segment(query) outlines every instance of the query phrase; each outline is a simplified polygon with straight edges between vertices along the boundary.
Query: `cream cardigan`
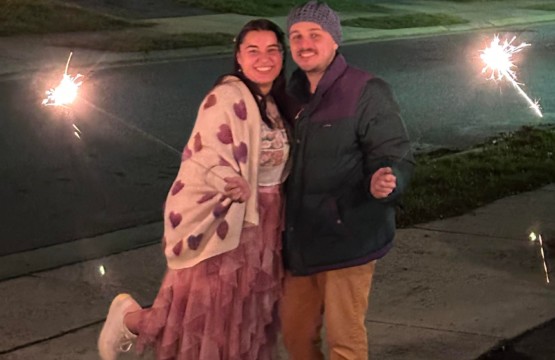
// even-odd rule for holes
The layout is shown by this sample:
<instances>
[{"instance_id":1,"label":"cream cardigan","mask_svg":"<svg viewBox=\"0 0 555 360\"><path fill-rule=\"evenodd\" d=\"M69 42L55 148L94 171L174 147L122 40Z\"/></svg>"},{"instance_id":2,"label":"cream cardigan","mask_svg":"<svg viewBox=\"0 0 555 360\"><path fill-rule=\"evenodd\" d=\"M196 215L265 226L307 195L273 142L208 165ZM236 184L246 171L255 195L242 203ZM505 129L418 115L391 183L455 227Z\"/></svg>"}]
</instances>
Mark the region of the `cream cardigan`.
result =
<instances>
[{"instance_id":1,"label":"cream cardigan","mask_svg":"<svg viewBox=\"0 0 555 360\"><path fill-rule=\"evenodd\" d=\"M242 81L235 77L228 76L207 95L201 104L191 136L183 152L181 165L176 178L167 196L164 211L164 250L169 268L176 269L191 267L206 259L234 249L238 246L242 228L258 225L257 197L258 169L260 146L261 119L258 107L251 93ZM224 177L243 176L250 186L252 196L244 203L233 202L223 194L225 184Z\"/></svg>"}]
</instances>

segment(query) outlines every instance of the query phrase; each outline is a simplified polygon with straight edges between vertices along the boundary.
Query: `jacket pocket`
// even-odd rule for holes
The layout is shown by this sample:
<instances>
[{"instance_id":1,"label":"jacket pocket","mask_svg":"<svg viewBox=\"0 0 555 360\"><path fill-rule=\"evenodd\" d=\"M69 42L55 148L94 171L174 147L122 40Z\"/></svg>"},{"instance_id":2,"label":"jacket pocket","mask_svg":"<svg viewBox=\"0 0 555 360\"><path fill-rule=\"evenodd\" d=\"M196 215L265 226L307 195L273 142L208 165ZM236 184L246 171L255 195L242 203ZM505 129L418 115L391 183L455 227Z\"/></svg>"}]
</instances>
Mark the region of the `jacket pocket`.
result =
<instances>
[{"instance_id":1,"label":"jacket pocket","mask_svg":"<svg viewBox=\"0 0 555 360\"><path fill-rule=\"evenodd\" d=\"M337 199L332 196L325 196L319 195L318 200L314 198L310 201L306 202L304 211L305 217L304 221L310 226L312 234L319 237L334 238L341 238L346 234L343 220Z\"/></svg>"}]
</instances>

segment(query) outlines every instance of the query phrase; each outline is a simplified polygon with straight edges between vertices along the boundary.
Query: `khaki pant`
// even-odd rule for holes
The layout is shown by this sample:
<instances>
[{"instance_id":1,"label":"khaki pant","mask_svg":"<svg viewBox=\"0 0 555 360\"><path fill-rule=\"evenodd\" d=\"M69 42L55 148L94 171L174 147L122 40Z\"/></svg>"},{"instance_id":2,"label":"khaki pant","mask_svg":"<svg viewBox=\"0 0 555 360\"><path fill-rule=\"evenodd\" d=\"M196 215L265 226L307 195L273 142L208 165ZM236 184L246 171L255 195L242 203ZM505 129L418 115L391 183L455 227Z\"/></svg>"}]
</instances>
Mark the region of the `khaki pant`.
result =
<instances>
[{"instance_id":1,"label":"khaki pant","mask_svg":"<svg viewBox=\"0 0 555 360\"><path fill-rule=\"evenodd\" d=\"M324 356L320 348L321 343L320 332L324 321L326 329L326 338L330 355L330 360L368 360L368 347L365 323L365 316L367 311L369 294L376 261L364 265L314 274L309 276L293 276L287 271L284 282L284 291L281 308L281 318L284 344L291 360L323 360Z\"/></svg>"}]
</instances>

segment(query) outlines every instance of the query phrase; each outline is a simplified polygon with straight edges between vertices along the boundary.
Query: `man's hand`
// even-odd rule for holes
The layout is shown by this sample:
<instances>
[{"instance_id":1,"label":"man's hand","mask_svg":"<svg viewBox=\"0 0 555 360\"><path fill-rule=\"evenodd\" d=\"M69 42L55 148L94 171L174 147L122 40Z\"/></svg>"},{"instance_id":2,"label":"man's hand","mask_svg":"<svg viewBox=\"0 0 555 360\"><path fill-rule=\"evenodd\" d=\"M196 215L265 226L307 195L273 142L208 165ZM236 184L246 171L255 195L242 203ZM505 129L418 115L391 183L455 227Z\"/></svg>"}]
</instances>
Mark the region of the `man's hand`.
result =
<instances>
[{"instance_id":1,"label":"man's hand","mask_svg":"<svg viewBox=\"0 0 555 360\"><path fill-rule=\"evenodd\" d=\"M396 186L396 178L391 168L389 167L385 167L377 170L372 176L370 183L370 187L369 191L375 198L380 199L384 198L391 194L395 190Z\"/></svg>"},{"instance_id":2,"label":"man's hand","mask_svg":"<svg viewBox=\"0 0 555 360\"><path fill-rule=\"evenodd\" d=\"M239 176L229 177L223 178L227 183L224 189L226 191L223 193L234 201L242 203L246 201L250 196L250 190L249 185L243 177Z\"/></svg>"}]
</instances>

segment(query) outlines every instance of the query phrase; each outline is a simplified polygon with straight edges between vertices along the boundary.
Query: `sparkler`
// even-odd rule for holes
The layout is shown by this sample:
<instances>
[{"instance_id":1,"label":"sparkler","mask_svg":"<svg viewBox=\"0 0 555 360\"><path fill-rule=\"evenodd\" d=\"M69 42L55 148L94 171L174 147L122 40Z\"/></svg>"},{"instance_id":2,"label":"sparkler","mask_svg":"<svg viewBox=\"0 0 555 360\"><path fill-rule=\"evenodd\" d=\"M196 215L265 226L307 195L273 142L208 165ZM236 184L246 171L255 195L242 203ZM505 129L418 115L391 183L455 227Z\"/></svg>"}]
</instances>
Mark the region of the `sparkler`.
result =
<instances>
[{"instance_id":1,"label":"sparkler","mask_svg":"<svg viewBox=\"0 0 555 360\"><path fill-rule=\"evenodd\" d=\"M71 104L76 99L78 90L82 83L83 76L80 73L73 77L68 74L68 69L69 65L73 52L70 53L62 79L58 87L47 90L46 93L47 97L42 101L42 105L51 106L67 106Z\"/></svg>"},{"instance_id":2,"label":"sparkler","mask_svg":"<svg viewBox=\"0 0 555 360\"><path fill-rule=\"evenodd\" d=\"M73 53L74 52L70 52L62 79L58 87L46 91L47 97L42 101L42 105L49 106L54 106L67 108L73 103L77 96L78 90L82 83L83 76L80 73L73 77L68 74L68 69ZM81 139L81 130L73 123L74 132L72 133L79 139Z\"/></svg>"},{"instance_id":3,"label":"sparkler","mask_svg":"<svg viewBox=\"0 0 555 360\"><path fill-rule=\"evenodd\" d=\"M505 79L509 81L517 91L526 101L539 117L543 117L538 101L530 99L530 97L524 92L520 86L522 83L517 83L516 66L513 62L512 56L527 47L532 46L529 44L524 42L518 45L512 45L517 36L514 36L510 41L506 40L502 43L501 43L498 35L495 35L491 43L490 47L480 51L481 53L480 57L484 61L485 65L482 70L482 73L491 72L488 80L495 80L499 81Z\"/></svg>"},{"instance_id":4,"label":"sparkler","mask_svg":"<svg viewBox=\"0 0 555 360\"><path fill-rule=\"evenodd\" d=\"M542 257L543 265L544 270L546 278L546 281L549 285L550 281L550 280L546 261L544 252L544 248L542 239L541 235L536 236L536 235L533 231L529 236L530 240L533 241L539 240L541 256Z\"/></svg>"}]
</instances>

